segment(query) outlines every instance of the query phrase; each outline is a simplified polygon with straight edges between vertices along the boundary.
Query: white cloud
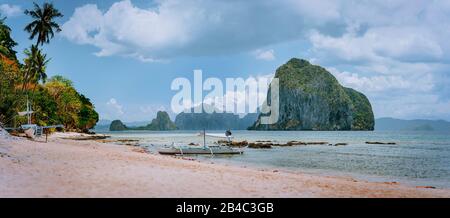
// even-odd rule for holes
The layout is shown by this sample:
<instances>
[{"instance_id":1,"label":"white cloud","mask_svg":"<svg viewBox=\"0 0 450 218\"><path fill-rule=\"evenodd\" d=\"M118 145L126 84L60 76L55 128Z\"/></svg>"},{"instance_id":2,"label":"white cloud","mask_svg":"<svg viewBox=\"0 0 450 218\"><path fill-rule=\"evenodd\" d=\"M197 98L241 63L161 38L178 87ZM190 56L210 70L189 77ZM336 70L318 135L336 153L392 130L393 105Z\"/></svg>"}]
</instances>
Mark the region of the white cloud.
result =
<instances>
[{"instance_id":1,"label":"white cloud","mask_svg":"<svg viewBox=\"0 0 450 218\"><path fill-rule=\"evenodd\" d=\"M254 51L253 53L256 59L268 61L275 60L275 53L273 49L265 50L257 49L259 50Z\"/></svg>"},{"instance_id":2,"label":"white cloud","mask_svg":"<svg viewBox=\"0 0 450 218\"><path fill-rule=\"evenodd\" d=\"M129 0L115 2L105 11L100 10L96 5L90 4L77 8L75 12L63 26L63 35L68 39L77 43L93 45L98 48L97 56L106 56L117 55L136 58L145 62L164 60L177 56L215 55L225 53L250 51L281 42L304 38L305 31L316 30L309 37L316 51L335 54L336 58L349 61L356 61L389 58L403 59L408 61L427 60L438 60L447 56L446 51L450 50L448 39L450 35L450 22L441 22L450 19L450 7L446 1L414 2L403 0L393 2L384 0L370 1L321 0L317 1L299 0L285 0L277 1L263 0L256 2L241 1L173 0L161 0L152 8L139 8ZM264 51L262 59L271 59L274 52Z\"/></svg>"},{"instance_id":3,"label":"white cloud","mask_svg":"<svg viewBox=\"0 0 450 218\"><path fill-rule=\"evenodd\" d=\"M169 117L173 120L175 119L176 114L169 110L167 106L162 105L158 104L147 104L145 105L141 105L137 108L139 108L138 112L134 112L135 114L135 116L130 115L130 116L135 117L140 117L141 120L150 120L155 117L156 117L158 111L164 111L168 113ZM139 118L134 118L137 120L139 120Z\"/></svg>"},{"instance_id":4,"label":"white cloud","mask_svg":"<svg viewBox=\"0 0 450 218\"><path fill-rule=\"evenodd\" d=\"M0 7L0 11L1 15L9 17L13 17L21 15L23 12L22 8L20 6L16 5L5 4L1 4Z\"/></svg>"},{"instance_id":5,"label":"white cloud","mask_svg":"<svg viewBox=\"0 0 450 218\"><path fill-rule=\"evenodd\" d=\"M124 114L123 108L121 104L119 104L115 98L111 98L106 104L109 109L112 109L109 111L111 111L113 115L115 115L120 116Z\"/></svg>"},{"instance_id":6,"label":"white cloud","mask_svg":"<svg viewBox=\"0 0 450 218\"><path fill-rule=\"evenodd\" d=\"M449 117L450 100L440 93L435 93L440 78L436 78L432 73L422 73L419 71L412 71L408 74L370 74L366 76L346 71L341 72L334 68L327 68L338 80L344 86L353 88L365 94L371 102L376 117L390 117L405 118L409 119L414 118L427 118L436 119L445 117Z\"/></svg>"},{"instance_id":7,"label":"white cloud","mask_svg":"<svg viewBox=\"0 0 450 218\"><path fill-rule=\"evenodd\" d=\"M214 104L214 106L222 111L227 111L227 112L244 114L249 113L255 113L257 109L263 104L266 99L268 89L270 83L274 77L275 73L270 73L272 74L267 74L248 77L245 81L255 81L257 82L253 84L259 86L253 89L248 87L247 86L246 90L242 90L236 89L232 90L232 87L223 87L227 89L222 96L215 96L212 98L205 98L203 102L205 104L211 105ZM240 111L238 108L244 109L244 112ZM249 82L248 85L253 85ZM256 105L252 104L256 103Z\"/></svg>"},{"instance_id":8,"label":"white cloud","mask_svg":"<svg viewBox=\"0 0 450 218\"><path fill-rule=\"evenodd\" d=\"M416 93L412 94L404 94L401 96L396 95L390 96L386 96L383 98L378 98L372 101L373 110L377 117L394 117L408 119L415 119L419 118L430 119L441 119L444 117L448 117L448 111L450 111L450 101L442 101L439 96L432 94L425 94Z\"/></svg>"},{"instance_id":9,"label":"white cloud","mask_svg":"<svg viewBox=\"0 0 450 218\"><path fill-rule=\"evenodd\" d=\"M310 37L313 47L315 51L328 54L345 61L379 61L388 58L407 61L436 61L442 59L444 55L443 45L436 39L434 33L425 28L417 27L378 27L369 29L361 36L357 35L353 32L348 32L339 37L333 37L324 35L314 30Z\"/></svg>"},{"instance_id":10,"label":"white cloud","mask_svg":"<svg viewBox=\"0 0 450 218\"><path fill-rule=\"evenodd\" d=\"M346 71L341 72L334 68L328 68L327 70L331 72L338 80L342 85L356 89L367 93L400 91L412 93L417 92L430 92L434 87L433 85L435 81L431 74L425 73L420 74L400 75L382 75L360 76L359 74Z\"/></svg>"},{"instance_id":11,"label":"white cloud","mask_svg":"<svg viewBox=\"0 0 450 218\"><path fill-rule=\"evenodd\" d=\"M450 20L450 5L448 1L405 1L385 2L381 0L368 2L360 1L351 3L353 7L349 7L348 3L343 2L340 12L342 22L346 27L342 34L329 34L324 32L319 28L315 28L309 33L308 37L311 43L310 53L317 63L326 66L344 86L352 87L366 94L371 101L375 112L375 116L391 116L405 118L434 118L443 117L450 118L450 113L442 108L449 109L449 94L444 92L447 88L443 81L449 81L448 66L450 59L450 42L446 39L450 38L450 26L448 22L442 22Z\"/></svg>"},{"instance_id":12,"label":"white cloud","mask_svg":"<svg viewBox=\"0 0 450 218\"><path fill-rule=\"evenodd\" d=\"M149 8L140 8L134 5L128 0L123 0L115 3L105 11L101 11L96 5L90 4L77 8L72 16L63 26L63 36L76 43L92 45L98 48L97 56L109 56L116 55L136 58L147 61L168 59L178 56L212 55L251 51L269 44L292 40L302 35L303 31L310 21L315 20L319 23L323 23L336 16L335 12L323 10L307 1L298 2L289 0L278 2L267 0L262 0L257 2L221 0L217 1L197 0L162 0L157 2L156 6ZM303 6L310 8L309 13L300 13L306 10Z\"/></svg>"},{"instance_id":13,"label":"white cloud","mask_svg":"<svg viewBox=\"0 0 450 218\"><path fill-rule=\"evenodd\" d=\"M140 112L145 115L149 115L154 116L159 111L165 111L167 110L165 106L161 105L144 105L139 107Z\"/></svg>"}]
</instances>

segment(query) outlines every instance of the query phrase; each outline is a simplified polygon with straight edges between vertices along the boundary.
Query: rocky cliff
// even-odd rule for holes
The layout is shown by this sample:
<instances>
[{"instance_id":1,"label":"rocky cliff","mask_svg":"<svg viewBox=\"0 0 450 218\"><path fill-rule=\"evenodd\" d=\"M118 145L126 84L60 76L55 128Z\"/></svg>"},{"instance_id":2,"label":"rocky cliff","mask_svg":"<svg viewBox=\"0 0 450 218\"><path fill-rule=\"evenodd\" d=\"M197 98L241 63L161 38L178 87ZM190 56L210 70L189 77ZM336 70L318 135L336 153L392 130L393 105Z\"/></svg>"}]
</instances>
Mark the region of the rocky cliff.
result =
<instances>
[{"instance_id":1,"label":"rocky cliff","mask_svg":"<svg viewBox=\"0 0 450 218\"><path fill-rule=\"evenodd\" d=\"M305 60L293 58L285 64L278 68L274 77L279 79L279 118L277 123L269 125L261 124L259 119L248 129L255 130L374 130L374 117L370 103L366 96L352 89L341 86L333 75L323 68L312 64Z\"/></svg>"},{"instance_id":2,"label":"rocky cliff","mask_svg":"<svg viewBox=\"0 0 450 218\"><path fill-rule=\"evenodd\" d=\"M110 125L110 131L114 131L135 130L144 130L157 131L161 131L176 130L177 128L175 124L171 121L169 115L164 111L158 111L157 116L155 119L153 119L151 123L145 126L135 127L128 127L119 120L114 120Z\"/></svg>"},{"instance_id":3,"label":"rocky cliff","mask_svg":"<svg viewBox=\"0 0 450 218\"><path fill-rule=\"evenodd\" d=\"M144 127L139 127L136 129L148 130L157 131L161 131L176 130L177 128L175 124L171 121L169 116L167 112L163 111L158 111L157 113L157 117L154 119L153 119L151 123Z\"/></svg>"},{"instance_id":4,"label":"rocky cliff","mask_svg":"<svg viewBox=\"0 0 450 218\"><path fill-rule=\"evenodd\" d=\"M123 122L119 120L115 120L111 122L109 129L111 131L123 131L128 129L127 126L122 123Z\"/></svg>"}]
</instances>

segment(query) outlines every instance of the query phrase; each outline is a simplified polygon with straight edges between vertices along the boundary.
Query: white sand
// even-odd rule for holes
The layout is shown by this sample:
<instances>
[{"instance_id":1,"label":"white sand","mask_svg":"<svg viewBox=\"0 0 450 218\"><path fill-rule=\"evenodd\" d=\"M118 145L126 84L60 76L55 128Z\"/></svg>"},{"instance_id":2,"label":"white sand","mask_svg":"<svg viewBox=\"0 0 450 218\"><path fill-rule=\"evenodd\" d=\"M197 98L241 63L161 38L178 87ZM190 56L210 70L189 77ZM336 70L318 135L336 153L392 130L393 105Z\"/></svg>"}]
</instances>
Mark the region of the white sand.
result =
<instances>
[{"instance_id":1,"label":"white sand","mask_svg":"<svg viewBox=\"0 0 450 218\"><path fill-rule=\"evenodd\" d=\"M300 173L276 172L228 166L178 159L173 157L142 153L142 149L130 147L89 141L74 141L51 137L49 143L33 142L26 140L10 140L0 139L0 197L450 197L450 189L434 189L410 187L399 184L391 184L357 181L351 178L332 177L312 175Z\"/></svg>"}]
</instances>

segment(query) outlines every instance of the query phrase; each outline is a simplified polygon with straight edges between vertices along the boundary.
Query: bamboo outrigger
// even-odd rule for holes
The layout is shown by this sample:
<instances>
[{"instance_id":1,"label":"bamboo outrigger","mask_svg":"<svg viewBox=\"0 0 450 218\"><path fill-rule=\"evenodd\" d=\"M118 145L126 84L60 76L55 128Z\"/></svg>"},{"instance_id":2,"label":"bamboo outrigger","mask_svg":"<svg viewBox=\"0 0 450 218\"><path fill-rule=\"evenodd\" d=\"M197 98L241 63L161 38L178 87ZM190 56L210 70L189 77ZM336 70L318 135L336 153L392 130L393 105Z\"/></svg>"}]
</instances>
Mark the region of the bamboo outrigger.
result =
<instances>
[{"instance_id":1,"label":"bamboo outrigger","mask_svg":"<svg viewBox=\"0 0 450 218\"><path fill-rule=\"evenodd\" d=\"M158 152L161 154L166 155L192 155L200 154L205 155L203 154L209 155L226 154L230 155L237 154L242 154L243 152L242 150L234 149L228 146L222 145L207 145L206 142L206 137L207 135L205 129L202 134L199 135L203 136L203 146L195 146L185 145L179 146L173 145L169 148L160 149ZM214 135L215 138L218 135Z\"/></svg>"}]
</instances>

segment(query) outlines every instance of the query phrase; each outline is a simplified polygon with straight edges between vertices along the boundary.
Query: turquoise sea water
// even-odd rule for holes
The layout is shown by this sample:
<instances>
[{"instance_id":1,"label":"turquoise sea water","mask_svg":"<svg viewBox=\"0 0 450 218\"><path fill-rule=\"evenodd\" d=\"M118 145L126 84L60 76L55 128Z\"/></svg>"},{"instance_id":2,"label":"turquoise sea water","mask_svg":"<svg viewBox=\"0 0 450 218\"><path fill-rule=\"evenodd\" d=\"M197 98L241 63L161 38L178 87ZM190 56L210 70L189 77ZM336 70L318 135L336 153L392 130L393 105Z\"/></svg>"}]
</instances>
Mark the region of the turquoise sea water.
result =
<instances>
[{"instance_id":1,"label":"turquoise sea water","mask_svg":"<svg viewBox=\"0 0 450 218\"><path fill-rule=\"evenodd\" d=\"M380 131L368 132L360 131L356 132L351 131L254 131L233 131L234 140L240 141L245 140L249 141L268 140L279 143L285 143L292 140L303 141L325 141L332 144L342 142L349 143L345 146L311 145L306 146L278 147L271 149L244 149L244 154L231 156L195 156L198 160L234 165L254 167L262 169L296 171L318 174L346 176L372 181L395 181L415 185L427 185L450 188L450 132L431 132ZM202 143L203 138L196 135L197 131L179 131L161 132L139 131L126 131L124 132L105 132L115 138L139 139L142 146L155 153L158 148L173 143L186 144L191 142ZM366 141L396 142L396 145L373 145L365 144ZM207 143L214 143L218 138L207 137ZM208 133L222 133L225 131L208 131Z\"/></svg>"}]
</instances>

